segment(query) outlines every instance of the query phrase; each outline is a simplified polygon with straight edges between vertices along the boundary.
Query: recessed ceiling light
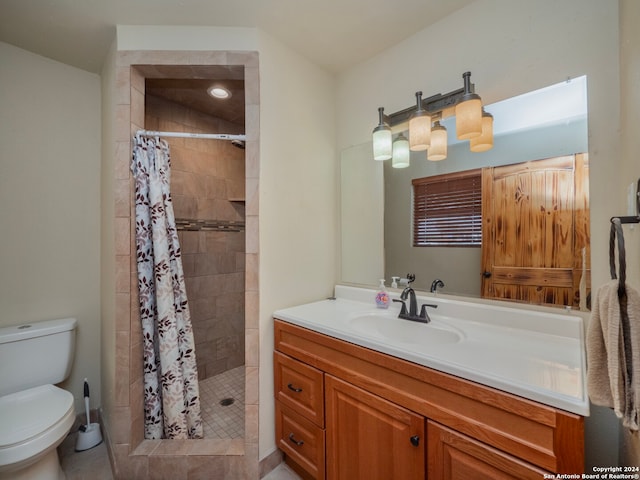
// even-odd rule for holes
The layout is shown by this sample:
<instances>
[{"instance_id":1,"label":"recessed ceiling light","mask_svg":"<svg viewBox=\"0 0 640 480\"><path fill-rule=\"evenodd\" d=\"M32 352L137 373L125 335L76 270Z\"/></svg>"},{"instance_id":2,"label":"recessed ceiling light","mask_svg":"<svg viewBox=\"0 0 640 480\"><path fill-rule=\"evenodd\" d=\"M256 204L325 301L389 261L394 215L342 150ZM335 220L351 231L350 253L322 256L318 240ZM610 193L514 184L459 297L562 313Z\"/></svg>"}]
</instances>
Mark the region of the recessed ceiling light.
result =
<instances>
[{"instance_id":1,"label":"recessed ceiling light","mask_svg":"<svg viewBox=\"0 0 640 480\"><path fill-rule=\"evenodd\" d=\"M216 98L225 99L230 97L231 96L231 92L225 88L220 86L213 86L208 89L209 96L210 95Z\"/></svg>"}]
</instances>

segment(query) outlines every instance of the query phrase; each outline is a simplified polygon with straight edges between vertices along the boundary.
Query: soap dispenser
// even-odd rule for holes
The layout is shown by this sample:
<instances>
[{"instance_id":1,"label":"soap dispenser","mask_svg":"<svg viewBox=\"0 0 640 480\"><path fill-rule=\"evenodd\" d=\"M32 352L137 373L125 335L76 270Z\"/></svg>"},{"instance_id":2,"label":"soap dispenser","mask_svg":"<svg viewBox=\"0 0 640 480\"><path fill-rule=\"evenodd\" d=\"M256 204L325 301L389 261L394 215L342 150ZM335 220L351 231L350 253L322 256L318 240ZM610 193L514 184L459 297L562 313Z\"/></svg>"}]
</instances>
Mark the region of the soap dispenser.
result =
<instances>
[{"instance_id":1,"label":"soap dispenser","mask_svg":"<svg viewBox=\"0 0 640 480\"><path fill-rule=\"evenodd\" d=\"M387 290L386 292L385 281L384 279L379 279L380 284L375 299L377 308L386 309L389 307L390 300Z\"/></svg>"}]
</instances>

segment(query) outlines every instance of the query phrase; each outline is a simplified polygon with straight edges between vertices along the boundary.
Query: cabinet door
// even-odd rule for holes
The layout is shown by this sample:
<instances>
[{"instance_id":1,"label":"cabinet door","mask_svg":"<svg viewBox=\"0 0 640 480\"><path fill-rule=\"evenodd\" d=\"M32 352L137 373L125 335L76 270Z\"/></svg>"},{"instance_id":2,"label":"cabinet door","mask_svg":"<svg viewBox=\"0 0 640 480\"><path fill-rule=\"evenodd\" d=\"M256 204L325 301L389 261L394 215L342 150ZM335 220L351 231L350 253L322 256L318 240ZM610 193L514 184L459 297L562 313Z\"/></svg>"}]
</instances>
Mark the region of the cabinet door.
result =
<instances>
[{"instance_id":1,"label":"cabinet door","mask_svg":"<svg viewBox=\"0 0 640 480\"><path fill-rule=\"evenodd\" d=\"M534 466L434 422L428 420L428 480L458 480L481 479L504 480L539 480L549 473Z\"/></svg>"},{"instance_id":2,"label":"cabinet door","mask_svg":"<svg viewBox=\"0 0 640 480\"><path fill-rule=\"evenodd\" d=\"M425 479L425 418L417 414L327 374L325 380L326 402L326 432L327 448L326 459L328 480L384 480L397 479L410 480Z\"/></svg>"}]
</instances>

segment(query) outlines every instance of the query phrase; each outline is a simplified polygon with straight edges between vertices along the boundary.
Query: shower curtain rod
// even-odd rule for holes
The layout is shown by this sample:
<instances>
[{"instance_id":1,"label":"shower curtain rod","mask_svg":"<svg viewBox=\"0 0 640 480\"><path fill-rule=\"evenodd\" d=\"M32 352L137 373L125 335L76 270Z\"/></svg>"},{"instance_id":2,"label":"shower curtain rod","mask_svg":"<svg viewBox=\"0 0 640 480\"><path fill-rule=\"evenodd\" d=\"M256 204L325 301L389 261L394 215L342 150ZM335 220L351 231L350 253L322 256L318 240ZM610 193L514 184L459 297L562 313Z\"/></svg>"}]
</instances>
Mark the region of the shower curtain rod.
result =
<instances>
[{"instance_id":1,"label":"shower curtain rod","mask_svg":"<svg viewBox=\"0 0 640 480\"><path fill-rule=\"evenodd\" d=\"M246 135L242 134L204 134L200 133L178 132L169 132L145 130L138 130L135 135L148 136L168 137L191 138L207 139L226 140L239 140L246 141Z\"/></svg>"}]
</instances>

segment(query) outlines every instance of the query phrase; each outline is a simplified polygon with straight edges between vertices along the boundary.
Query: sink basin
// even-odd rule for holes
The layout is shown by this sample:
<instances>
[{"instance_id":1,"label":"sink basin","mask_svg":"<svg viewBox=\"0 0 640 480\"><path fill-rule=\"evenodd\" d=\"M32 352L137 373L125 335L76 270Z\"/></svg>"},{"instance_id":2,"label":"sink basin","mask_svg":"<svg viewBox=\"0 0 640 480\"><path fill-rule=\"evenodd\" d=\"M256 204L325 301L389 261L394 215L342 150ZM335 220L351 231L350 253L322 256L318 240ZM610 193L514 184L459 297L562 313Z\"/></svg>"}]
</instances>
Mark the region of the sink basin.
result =
<instances>
[{"instance_id":1,"label":"sink basin","mask_svg":"<svg viewBox=\"0 0 640 480\"><path fill-rule=\"evenodd\" d=\"M433 320L427 324L400 319L393 315L385 312L372 312L353 316L348 320L349 324L355 331L407 345L416 345L425 346L457 343L463 339L462 333L437 320Z\"/></svg>"}]
</instances>

